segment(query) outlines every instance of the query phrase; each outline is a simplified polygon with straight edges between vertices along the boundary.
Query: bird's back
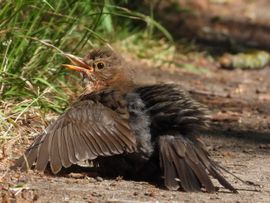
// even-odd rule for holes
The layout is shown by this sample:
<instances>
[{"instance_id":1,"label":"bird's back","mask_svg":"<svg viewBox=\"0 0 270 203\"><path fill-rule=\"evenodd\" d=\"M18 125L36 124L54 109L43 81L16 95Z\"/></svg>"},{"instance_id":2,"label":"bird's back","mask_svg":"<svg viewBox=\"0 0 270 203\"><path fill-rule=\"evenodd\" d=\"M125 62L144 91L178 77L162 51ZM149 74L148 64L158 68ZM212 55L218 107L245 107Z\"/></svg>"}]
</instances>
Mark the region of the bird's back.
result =
<instances>
[{"instance_id":1,"label":"bird's back","mask_svg":"<svg viewBox=\"0 0 270 203\"><path fill-rule=\"evenodd\" d=\"M142 159L148 160L152 155L156 144L157 144L159 136L170 134L171 135L180 135L187 136L192 135L196 132L207 126L208 120L206 110L202 105L191 99L189 95L183 90L179 86L166 84L160 84L158 85L152 85L137 87L127 92L123 92L113 89L108 89L105 91L95 92L81 96L79 101L86 100L91 100L102 104L119 114L122 118L127 120L136 137L137 145L137 149Z\"/></svg>"},{"instance_id":2,"label":"bird's back","mask_svg":"<svg viewBox=\"0 0 270 203\"><path fill-rule=\"evenodd\" d=\"M140 87L135 90L140 96L145 106L145 111L147 115L149 115L151 122L151 129L153 133L159 135L168 133L172 133L176 132L185 135L190 135L197 131L202 129L208 126L208 121L207 110L202 105L195 101L182 89L179 86L167 84L162 84L158 85L152 85Z\"/></svg>"},{"instance_id":3,"label":"bird's back","mask_svg":"<svg viewBox=\"0 0 270 203\"><path fill-rule=\"evenodd\" d=\"M140 97L144 104L145 108L145 114L149 116L150 126L150 130L153 146L156 150L158 154L154 153L149 162L150 166L150 169L154 169L153 165L160 164L161 174L164 174L164 182L166 187L172 190L176 190L181 186L184 191L200 191L203 185L207 192L214 192L216 190L211 180L209 175L211 175L218 180L220 184L234 192L237 192L235 188L219 173L221 169L218 164L211 160L209 155L200 141L196 137L200 132L200 131L208 126L209 120L206 108L194 100L183 90L179 86L173 85L159 84L161 85L150 85L137 88L135 91ZM180 179L180 183L176 181Z\"/></svg>"}]
</instances>

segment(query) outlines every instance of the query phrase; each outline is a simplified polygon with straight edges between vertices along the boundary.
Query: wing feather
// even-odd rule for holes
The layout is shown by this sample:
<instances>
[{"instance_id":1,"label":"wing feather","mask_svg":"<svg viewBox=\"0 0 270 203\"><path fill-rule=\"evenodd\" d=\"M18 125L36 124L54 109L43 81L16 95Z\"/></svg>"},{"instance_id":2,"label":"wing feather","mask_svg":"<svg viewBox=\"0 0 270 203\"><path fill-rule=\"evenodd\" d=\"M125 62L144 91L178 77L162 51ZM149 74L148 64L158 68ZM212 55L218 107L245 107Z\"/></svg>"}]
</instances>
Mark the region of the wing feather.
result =
<instances>
[{"instance_id":1,"label":"wing feather","mask_svg":"<svg viewBox=\"0 0 270 203\"><path fill-rule=\"evenodd\" d=\"M103 139L104 135L102 132L97 129L96 125L93 125L91 131L92 132L88 132L90 133L88 134L93 133L94 137L93 142L95 142L96 149L97 149L99 154L105 156L110 156L111 154L110 155L109 150L106 145L106 144ZM90 130L89 128L88 130Z\"/></svg>"},{"instance_id":2,"label":"wing feather","mask_svg":"<svg viewBox=\"0 0 270 203\"><path fill-rule=\"evenodd\" d=\"M116 144L114 139L113 139L114 137L110 132L109 130L106 130L106 128L98 126L99 125L94 126L96 127L97 131L102 132L102 136L100 138L102 139L108 150L108 152L111 156L112 155L116 153L118 153L118 151L117 144Z\"/></svg>"},{"instance_id":3,"label":"wing feather","mask_svg":"<svg viewBox=\"0 0 270 203\"><path fill-rule=\"evenodd\" d=\"M115 129L111 129L114 134L116 134L120 135L119 138L124 144L123 149L125 149L125 151L130 152L128 153L134 152L134 145L128 145L128 143L133 142L134 144L135 140L130 139L125 133L125 130L119 126L116 126Z\"/></svg>"},{"instance_id":4,"label":"wing feather","mask_svg":"<svg viewBox=\"0 0 270 203\"><path fill-rule=\"evenodd\" d=\"M119 153L120 154L124 152L124 150L123 150L125 145L123 141L114 136L113 132L108 130L109 129L105 128L103 129L105 130L107 135L108 135L108 139L110 139L110 142L114 145L115 149L114 147L115 151L116 149L115 153Z\"/></svg>"},{"instance_id":5,"label":"wing feather","mask_svg":"<svg viewBox=\"0 0 270 203\"><path fill-rule=\"evenodd\" d=\"M50 169L54 174L58 173L62 167L68 167L79 162L86 159L93 160L99 156L108 156L120 154L126 152L131 153L135 151L136 145L136 139L132 130L128 123L128 119L122 117L118 113L96 101L88 100L83 100L76 103L66 112L62 115L52 124L47 129L47 133L37 137L34 143L41 142L37 148L29 149L25 154L26 159L22 157L17 161L16 166L22 169L26 168L26 160L29 163L29 167L36 163L36 169L43 172L50 161Z\"/></svg>"},{"instance_id":6,"label":"wing feather","mask_svg":"<svg viewBox=\"0 0 270 203\"><path fill-rule=\"evenodd\" d=\"M59 148L59 153L61 158L62 166L66 168L70 167L72 164L69 159L68 150L67 142L66 138L68 135L64 133L64 130L61 131L61 136L58 136L58 143L62 143L61 144Z\"/></svg>"},{"instance_id":7,"label":"wing feather","mask_svg":"<svg viewBox=\"0 0 270 203\"><path fill-rule=\"evenodd\" d=\"M48 151L49 139L50 135L46 134L44 134L42 141L42 142L39 147L37 154L37 162L35 168L36 169L42 171L44 171L49 161L49 149Z\"/></svg>"},{"instance_id":8,"label":"wing feather","mask_svg":"<svg viewBox=\"0 0 270 203\"><path fill-rule=\"evenodd\" d=\"M77 151L78 157L75 157L79 160L86 160L88 156L88 148L87 144L86 144L84 139L83 134L81 131L81 127L79 130L79 127L74 125L73 128L73 130L76 136L75 139L76 147L75 147Z\"/></svg>"},{"instance_id":9,"label":"wing feather","mask_svg":"<svg viewBox=\"0 0 270 203\"><path fill-rule=\"evenodd\" d=\"M87 154L87 158L85 160L89 159L90 160L94 160L98 155L94 150L92 145L91 138L89 138L89 134L87 134L82 128L80 132L80 134L87 148L86 150Z\"/></svg>"},{"instance_id":10,"label":"wing feather","mask_svg":"<svg viewBox=\"0 0 270 203\"><path fill-rule=\"evenodd\" d=\"M62 164L59 152L59 150L61 143L58 142L59 139L57 138L61 136L61 131L58 129L52 133L52 135L51 144L49 150L50 163L51 169L54 174L58 173L61 169L62 168Z\"/></svg>"},{"instance_id":11,"label":"wing feather","mask_svg":"<svg viewBox=\"0 0 270 203\"><path fill-rule=\"evenodd\" d=\"M81 130L81 134L84 136L90 150L93 155L93 159L96 158L99 154L98 145L97 147L95 140L94 142L95 136L94 138L94 133L93 131L90 135L87 129L82 128Z\"/></svg>"},{"instance_id":12,"label":"wing feather","mask_svg":"<svg viewBox=\"0 0 270 203\"><path fill-rule=\"evenodd\" d=\"M62 128L62 129L67 136L66 135L67 140L66 138L68 149L68 153L69 159L72 164L76 164L78 161L78 159L76 157L75 147L74 143L73 139L74 141L74 136L72 128L72 126L73 125L69 124Z\"/></svg>"},{"instance_id":13,"label":"wing feather","mask_svg":"<svg viewBox=\"0 0 270 203\"><path fill-rule=\"evenodd\" d=\"M35 161L36 161L37 157L38 148L43 137L43 133L36 138L35 142L32 143L29 148L25 153L24 155L20 157L21 158L16 161L16 164L20 164L23 170L26 170L32 166Z\"/></svg>"}]
</instances>

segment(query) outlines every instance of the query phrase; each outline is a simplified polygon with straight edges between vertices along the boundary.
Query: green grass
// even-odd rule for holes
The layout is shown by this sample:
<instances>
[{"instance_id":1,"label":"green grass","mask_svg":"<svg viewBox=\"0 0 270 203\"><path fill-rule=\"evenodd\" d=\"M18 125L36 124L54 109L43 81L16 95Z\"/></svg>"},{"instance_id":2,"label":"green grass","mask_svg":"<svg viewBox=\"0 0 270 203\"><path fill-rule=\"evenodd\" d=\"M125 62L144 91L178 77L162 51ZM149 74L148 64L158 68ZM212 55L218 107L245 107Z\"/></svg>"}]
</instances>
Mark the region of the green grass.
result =
<instances>
[{"instance_id":1,"label":"green grass","mask_svg":"<svg viewBox=\"0 0 270 203\"><path fill-rule=\"evenodd\" d=\"M71 0L60 0L58 1L46 0L37 1L33 0L5 0L0 2L0 96L1 100L0 107L0 134L6 135L12 132L9 126L14 126L19 119L31 108L45 112L61 112L65 109L79 87L77 76L61 67L65 60L61 55L61 51L69 52L75 54L81 55L86 53L91 48L107 43L118 41L122 41L131 35L138 36L142 48L145 41L153 36L154 31L159 31L167 41L172 41L171 35L157 22L153 18L153 12L148 16L138 12L130 10L124 7L129 1L111 1L107 0L101 1L81 0L77 1ZM140 26L134 27L134 22L141 22ZM140 35L146 37L147 39L141 39Z\"/></svg>"}]
</instances>

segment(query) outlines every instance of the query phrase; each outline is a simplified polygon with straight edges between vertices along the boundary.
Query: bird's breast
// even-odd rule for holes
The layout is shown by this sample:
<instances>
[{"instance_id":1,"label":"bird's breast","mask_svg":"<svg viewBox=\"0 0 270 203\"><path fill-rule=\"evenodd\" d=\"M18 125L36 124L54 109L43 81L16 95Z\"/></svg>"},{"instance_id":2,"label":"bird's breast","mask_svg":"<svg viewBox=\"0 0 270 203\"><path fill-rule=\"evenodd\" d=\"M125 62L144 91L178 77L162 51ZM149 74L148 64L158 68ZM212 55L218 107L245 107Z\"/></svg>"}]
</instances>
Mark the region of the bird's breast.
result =
<instances>
[{"instance_id":1,"label":"bird's breast","mask_svg":"<svg viewBox=\"0 0 270 203\"><path fill-rule=\"evenodd\" d=\"M147 113L146 112L145 105L138 93L133 92L126 94L126 99L128 104L129 118L129 123L136 136L137 144L137 149L142 159L148 160L149 159L153 152L153 147L154 147L152 142L150 128L150 119Z\"/></svg>"}]
</instances>

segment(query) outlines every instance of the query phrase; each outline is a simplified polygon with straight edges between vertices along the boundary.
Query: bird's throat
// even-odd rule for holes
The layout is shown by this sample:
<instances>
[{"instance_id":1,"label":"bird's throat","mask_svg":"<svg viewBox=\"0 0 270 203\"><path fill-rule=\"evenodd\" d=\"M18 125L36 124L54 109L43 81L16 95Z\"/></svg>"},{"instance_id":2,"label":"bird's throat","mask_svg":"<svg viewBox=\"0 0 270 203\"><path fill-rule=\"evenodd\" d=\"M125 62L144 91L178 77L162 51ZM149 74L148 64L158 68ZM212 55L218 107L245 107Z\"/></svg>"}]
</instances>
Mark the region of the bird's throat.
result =
<instances>
[{"instance_id":1,"label":"bird's throat","mask_svg":"<svg viewBox=\"0 0 270 203\"><path fill-rule=\"evenodd\" d=\"M88 82L85 86L85 88L83 94L89 94L95 92L100 92L109 89L118 91L123 93L124 94L128 92L134 88L134 83L131 81L125 80L121 80L121 81L116 78L110 81L102 81Z\"/></svg>"}]
</instances>

